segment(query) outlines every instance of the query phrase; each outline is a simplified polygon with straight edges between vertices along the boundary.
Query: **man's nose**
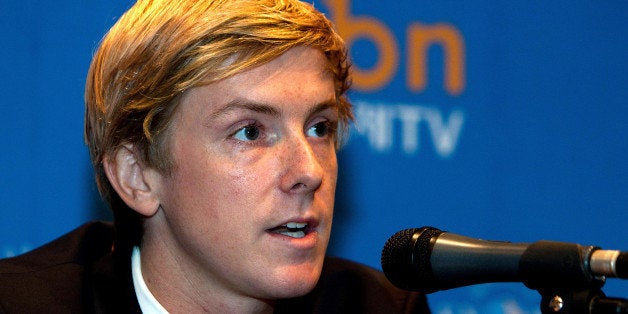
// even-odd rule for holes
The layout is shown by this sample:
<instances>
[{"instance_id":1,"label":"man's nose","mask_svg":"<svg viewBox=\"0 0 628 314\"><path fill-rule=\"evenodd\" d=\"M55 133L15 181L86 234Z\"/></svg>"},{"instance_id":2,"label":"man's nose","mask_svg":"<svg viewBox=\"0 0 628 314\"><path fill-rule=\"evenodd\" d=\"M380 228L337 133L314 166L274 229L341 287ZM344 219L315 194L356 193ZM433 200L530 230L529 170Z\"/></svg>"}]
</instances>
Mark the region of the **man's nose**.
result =
<instances>
[{"instance_id":1,"label":"man's nose","mask_svg":"<svg viewBox=\"0 0 628 314\"><path fill-rule=\"evenodd\" d=\"M319 159L312 145L305 135L291 136L285 143L285 148L281 150L279 158L283 161L284 173L281 184L284 191L288 193L307 193L312 192L318 189L322 183L324 171L323 165Z\"/></svg>"}]
</instances>

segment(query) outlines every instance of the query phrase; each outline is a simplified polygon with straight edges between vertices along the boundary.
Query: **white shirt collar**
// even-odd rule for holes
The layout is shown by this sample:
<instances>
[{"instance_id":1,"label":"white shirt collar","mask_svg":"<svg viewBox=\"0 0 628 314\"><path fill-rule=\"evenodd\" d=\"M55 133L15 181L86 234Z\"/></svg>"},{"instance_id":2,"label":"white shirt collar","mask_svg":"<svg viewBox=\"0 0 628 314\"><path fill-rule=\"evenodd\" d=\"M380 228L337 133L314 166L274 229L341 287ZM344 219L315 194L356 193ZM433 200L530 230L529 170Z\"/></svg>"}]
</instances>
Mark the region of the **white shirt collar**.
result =
<instances>
[{"instance_id":1,"label":"white shirt collar","mask_svg":"<svg viewBox=\"0 0 628 314\"><path fill-rule=\"evenodd\" d=\"M141 311L147 314L168 314L168 312L155 298L146 285L142 275L141 266L140 248L136 246L133 250L131 259L132 267L132 277L136 295Z\"/></svg>"}]
</instances>

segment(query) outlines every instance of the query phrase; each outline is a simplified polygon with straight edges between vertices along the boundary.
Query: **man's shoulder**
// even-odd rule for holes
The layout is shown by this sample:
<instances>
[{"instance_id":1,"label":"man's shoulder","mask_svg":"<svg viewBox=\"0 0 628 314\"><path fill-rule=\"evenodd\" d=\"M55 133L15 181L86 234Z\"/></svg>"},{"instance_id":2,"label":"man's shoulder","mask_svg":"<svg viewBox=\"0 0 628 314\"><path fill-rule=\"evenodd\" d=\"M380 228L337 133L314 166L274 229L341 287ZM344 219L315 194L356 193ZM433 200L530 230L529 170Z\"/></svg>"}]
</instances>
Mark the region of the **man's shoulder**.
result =
<instances>
[{"instance_id":1,"label":"man's shoulder","mask_svg":"<svg viewBox=\"0 0 628 314\"><path fill-rule=\"evenodd\" d=\"M49 270L59 266L71 264L80 265L87 265L94 262L107 253L111 252L113 240L113 227L110 223L102 222L89 222L55 240L25 254L10 258L4 259L0 259L0 275L17 274L24 274Z\"/></svg>"},{"instance_id":2,"label":"man's shoulder","mask_svg":"<svg viewBox=\"0 0 628 314\"><path fill-rule=\"evenodd\" d=\"M49 243L32 251L16 257L0 260L0 310L10 311L14 309L40 309L46 312L52 310L51 305L60 306L56 309L71 311L81 305L77 301L83 298L86 270L91 268L99 259L111 252L113 240L113 228L110 223L94 222L84 225Z\"/></svg>"},{"instance_id":3,"label":"man's shoulder","mask_svg":"<svg viewBox=\"0 0 628 314\"><path fill-rule=\"evenodd\" d=\"M396 288L386 278L382 272L363 264L336 257L326 257L321 277L315 289L309 294L303 297L287 301L282 311L289 312L293 309L300 307L304 309L311 309L311 313L345 313L349 312L370 313L429 313L429 309L425 295Z\"/></svg>"},{"instance_id":4,"label":"man's shoulder","mask_svg":"<svg viewBox=\"0 0 628 314\"><path fill-rule=\"evenodd\" d=\"M385 277L382 272L371 267L357 262L337 257L326 257L319 285L333 285L331 286L346 285L351 286L356 285L362 287L370 287L386 289L393 287Z\"/></svg>"}]
</instances>

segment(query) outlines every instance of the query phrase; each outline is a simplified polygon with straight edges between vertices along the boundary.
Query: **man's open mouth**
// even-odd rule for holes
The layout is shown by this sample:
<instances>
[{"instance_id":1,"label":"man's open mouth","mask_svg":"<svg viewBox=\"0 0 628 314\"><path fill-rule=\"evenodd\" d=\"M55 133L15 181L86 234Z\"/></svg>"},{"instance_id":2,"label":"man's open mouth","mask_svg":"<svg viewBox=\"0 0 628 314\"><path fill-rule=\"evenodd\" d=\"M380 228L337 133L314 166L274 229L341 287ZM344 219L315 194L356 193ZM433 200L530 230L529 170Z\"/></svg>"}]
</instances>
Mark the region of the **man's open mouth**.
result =
<instances>
[{"instance_id":1,"label":"man's open mouth","mask_svg":"<svg viewBox=\"0 0 628 314\"><path fill-rule=\"evenodd\" d=\"M302 238L306 236L311 230L308 223L289 222L289 223L274 228L268 229L269 232L283 235L295 238Z\"/></svg>"}]
</instances>

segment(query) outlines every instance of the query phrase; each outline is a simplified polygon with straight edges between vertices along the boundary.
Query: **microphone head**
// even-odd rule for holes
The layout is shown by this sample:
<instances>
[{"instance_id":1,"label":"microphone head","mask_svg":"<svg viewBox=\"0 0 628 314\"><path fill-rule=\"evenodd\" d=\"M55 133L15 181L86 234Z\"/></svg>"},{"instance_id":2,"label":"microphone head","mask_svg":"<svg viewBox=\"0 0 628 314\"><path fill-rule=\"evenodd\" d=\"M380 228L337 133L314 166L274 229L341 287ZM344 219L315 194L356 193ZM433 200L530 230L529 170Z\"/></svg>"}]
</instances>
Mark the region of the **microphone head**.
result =
<instances>
[{"instance_id":1,"label":"microphone head","mask_svg":"<svg viewBox=\"0 0 628 314\"><path fill-rule=\"evenodd\" d=\"M434 280L430 258L432 248L436 239L443 231L432 227L423 227L407 229L398 232L388 239L382 251L381 259L381 263L384 274L392 284L402 289L430 293L438 290L429 287Z\"/></svg>"}]
</instances>

